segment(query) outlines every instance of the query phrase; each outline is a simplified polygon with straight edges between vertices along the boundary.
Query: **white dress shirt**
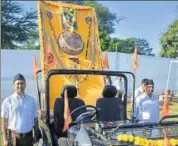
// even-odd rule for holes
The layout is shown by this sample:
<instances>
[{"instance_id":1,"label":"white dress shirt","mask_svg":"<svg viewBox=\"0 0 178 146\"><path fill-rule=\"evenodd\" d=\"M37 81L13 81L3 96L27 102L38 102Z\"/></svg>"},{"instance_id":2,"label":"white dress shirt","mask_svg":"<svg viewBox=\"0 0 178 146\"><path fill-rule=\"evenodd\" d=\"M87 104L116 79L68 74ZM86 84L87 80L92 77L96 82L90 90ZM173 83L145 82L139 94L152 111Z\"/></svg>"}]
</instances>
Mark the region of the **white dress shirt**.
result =
<instances>
[{"instance_id":1,"label":"white dress shirt","mask_svg":"<svg viewBox=\"0 0 178 146\"><path fill-rule=\"evenodd\" d=\"M6 98L5 99L2 104L1 109L1 117L4 118L8 119L8 129L15 131L18 133L26 133L32 130L34 125L34 120L38 115L37 111L37 107L36 102L34 98L30 96L25 94L24 97L20 97L15 93L10 96Z\"/></svg>"},{"instance_id":2,"label":"white dress shirt","mask_svg":"<svg viewBox=\"0 0 178 146\"><path fill-rule=\"evenodd\" d=\"M143 93L143 94L138 97L140 98L136 98L135 104L135 108L134 115L135 116L137 120L141 121L154 122L158 122L159 120L159 114L160 108L159 110L160 104L159 106L159 101L158 97L157 97L153 95L152 96L152 97L147 96L146 93Z\"/></svg>"},{"instance_id":3,"label":"white dress shirt","mask_svg":"<svg viewBox=\"0 0 178 146\"><path fill-rule=\"evenodd\" d=\"M135 90L135 98L136 98L142 94L144 93L144 92L141 86Z\"/></svg>"},{"instance_id":4,"label":"white dress shirt","mask_svg":"<svg viewBox=\"0 0 178 146\"><path fill-rule=\"evenodd\" d=\"M116 79L114 83L113 84L116 88L118 92L123 93L125 92L124 88L124 84L122 80Z\"/></svg>"}]
</instances>

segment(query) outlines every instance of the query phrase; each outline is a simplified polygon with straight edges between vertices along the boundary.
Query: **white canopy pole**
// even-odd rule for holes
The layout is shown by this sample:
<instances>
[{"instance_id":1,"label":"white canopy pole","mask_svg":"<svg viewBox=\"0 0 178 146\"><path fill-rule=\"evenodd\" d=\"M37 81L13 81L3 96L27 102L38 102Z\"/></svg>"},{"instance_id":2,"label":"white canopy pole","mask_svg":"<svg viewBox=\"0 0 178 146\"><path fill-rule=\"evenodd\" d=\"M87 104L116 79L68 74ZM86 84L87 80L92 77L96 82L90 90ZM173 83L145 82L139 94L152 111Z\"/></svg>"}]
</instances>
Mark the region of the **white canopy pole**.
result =
<instances>
[{"instance_id":1,"label":"white canopy pole","mask_svg":"<svg viewBox=\"0 0 178 146\"><path fill-rule=\"evenodd\" d=\"M169 63L169 68L167 80L166 89L168 89L169 82L170 78L170 74L172 62Z\"/></svg>"},{"instance_id":2,"label":"white canopy pole","mask_svg":"<svg viewBox=\"0 0 178 146\"><path fill-rule=\"evenodd\" d=\"M178 61L170 61L169 66L169 68L167 80L166 89L168 89L170 77L170 73L172 65L172 63L178 63Z\"/></svg>"}]
</instances>

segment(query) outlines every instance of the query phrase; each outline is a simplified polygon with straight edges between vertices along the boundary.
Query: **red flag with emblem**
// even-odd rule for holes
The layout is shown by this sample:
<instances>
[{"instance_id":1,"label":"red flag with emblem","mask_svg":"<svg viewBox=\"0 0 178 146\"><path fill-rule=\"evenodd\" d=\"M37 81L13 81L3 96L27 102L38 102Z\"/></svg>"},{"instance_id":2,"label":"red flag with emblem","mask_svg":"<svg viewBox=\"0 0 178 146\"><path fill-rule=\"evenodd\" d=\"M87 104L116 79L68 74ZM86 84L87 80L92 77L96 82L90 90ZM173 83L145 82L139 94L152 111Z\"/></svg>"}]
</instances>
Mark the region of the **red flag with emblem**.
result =
<instances>
[{"instance_id":1,"label":"red flag with emblem","mask_svg":"<svg viewBox=\"0 0 178 146\"><path fill-rule=\"evenodd\" d=\"M70 112L68 100L67 90L65 90L64 95L64 122L63 133L65 131L69 128L69 124L72 122L72 118Z\"/></svg>"},{"instance_id":2,"label":"red flag with emblem","mask_svg":"<svg viewBox=\"0 0 178 146\"><path fill-rule=\"evenodd\" d=\"M40 70L38 63L38 61L36 56L34 56L33 59L33 65L32 78L34 81L36 78L36 74L38 70Z\"/></svg>"}]
</instances>

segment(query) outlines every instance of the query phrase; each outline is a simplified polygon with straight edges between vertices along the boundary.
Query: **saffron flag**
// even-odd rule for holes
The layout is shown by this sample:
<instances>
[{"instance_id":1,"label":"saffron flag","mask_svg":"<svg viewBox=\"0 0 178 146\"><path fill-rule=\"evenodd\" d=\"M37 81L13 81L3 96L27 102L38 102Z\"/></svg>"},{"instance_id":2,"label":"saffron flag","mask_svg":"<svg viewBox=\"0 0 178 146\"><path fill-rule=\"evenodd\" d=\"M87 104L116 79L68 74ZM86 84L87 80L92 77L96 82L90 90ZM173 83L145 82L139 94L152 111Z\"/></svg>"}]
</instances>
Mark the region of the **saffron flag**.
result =
<instances>
[{"instance_id":1,"label":"saffron flag","mask_svg":"<svg viewBox=\"0 0 178 146\"><path fill-rule=\"evenodd\" d=\"M137 56L138 50L139 49L135 48L133 56L133 69L134 75L136 72L137 67L138 69L138 57Z\"/></svg>"},{"instance_id":2,"label":"saffron flag","mask_svg":"<svg viewBox=\"0 0 178 146\"><path fill-rule=\"evenodd\" d=\"M170 144L168 134L168 129L167 128L163 128L163 132L164 140L164 146L170 146Z\"/></svg>"},{"instance_id":3,"label":"saffron flag","mask_svg":"<svg viewBox=\"0 0 178 146\"><path fill-rule=\"evenodd\" d=\"M162 114L162 117L169 115L169 107L168 94L169 91L166 89L164 93L164 102Z\"/></svg>"},{"instance_id":4,"label":"saffron flag","mask_svg":"<svg viewBox=\"0 0 178 146\"><path fill-rule=\"evenodd\" d=\"M38 61L36 57L37 56L34 56L33 61L33 66L32 77L34 81L36 78L36 74L38 70L41 70L39 68Z\"/></svg>"},{"instance_id":5,"label":"saffron flag","mask_svg":"<svg viewBox=\"0 0 178 146\"><path fill-rule=\"evenodd\" d=\"M72 122L72 118L70 112L68 100L67 90L65 90L64 95L64 122L63 133L65 131L69 128L69 124Z\"/></svg>"},{"instance_id":6,"label":"saffron flag","mask_svg":"<svg viewBox=\"0 0 178 146\"><path fill-rule=\"evenodd\" d=\"M169 115L169 109L168 94L169 92L167 88L164 93L164 102L162 114L162 117ZM168 135L168 131L167 128L163 128L164 142L164 146L170 146Z\"/></svg>"},{"instance_id":7,"label":"saffron flag","mask_svg":"<svg viewBox=\"0 0 178 146\"><path fill-rule=\"evenodd\" d=\"M103 60L103 65L104 69L108 69L109 71L109 64L108 55L106 53Z\"/></svg>"}]
</instances>

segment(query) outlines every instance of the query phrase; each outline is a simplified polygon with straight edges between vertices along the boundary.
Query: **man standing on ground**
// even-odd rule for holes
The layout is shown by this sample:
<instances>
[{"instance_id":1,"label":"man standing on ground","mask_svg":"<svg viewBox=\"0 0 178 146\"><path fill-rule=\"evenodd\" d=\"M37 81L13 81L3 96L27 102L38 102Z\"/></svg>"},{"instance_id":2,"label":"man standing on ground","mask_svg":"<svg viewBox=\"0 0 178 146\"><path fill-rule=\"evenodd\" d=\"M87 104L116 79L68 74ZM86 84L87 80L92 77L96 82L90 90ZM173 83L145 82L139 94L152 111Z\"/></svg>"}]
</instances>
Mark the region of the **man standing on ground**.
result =
<instances>
[{"instance_id":1,"label":"man standing on ground","mask_svg":"<svg viewBox=\"0 0 178 146\"><path fill-rule=\"evenodd\" d=\"M143 94L138 97L140 98L136 98L135 105L135 109L134 113L135 113L134 115L136 119L140 122L146 122L144 121L153 122L158 122L159 118L159 114L160 108L159 110L160 104L159 106L159 101L158 96L157 98L154 94L153 96L154 88L154 84L153 80L147 80L146 84L146 88L144 93Z\"/></svg>"},{"instance_id":2,"label":"man standing on ground","mask_svg":"<svg viewBox=\"0 0 178 146\"><path fill-rule=\"evenodd\" d=\"M37 130L37 115L38 117L37 111L37 107L36 102L34 98L26 94L25 93L26 82L24 76L20 74L17 74L14 78L13 82L15 91L15 93L5 99L2 104L1 109L2 128L3 134L3 142L5 146L10 146L8 145L15 146L33 146L33 137L32 130L35 124L35 130Z\"/></svg>"}]
</instances>

